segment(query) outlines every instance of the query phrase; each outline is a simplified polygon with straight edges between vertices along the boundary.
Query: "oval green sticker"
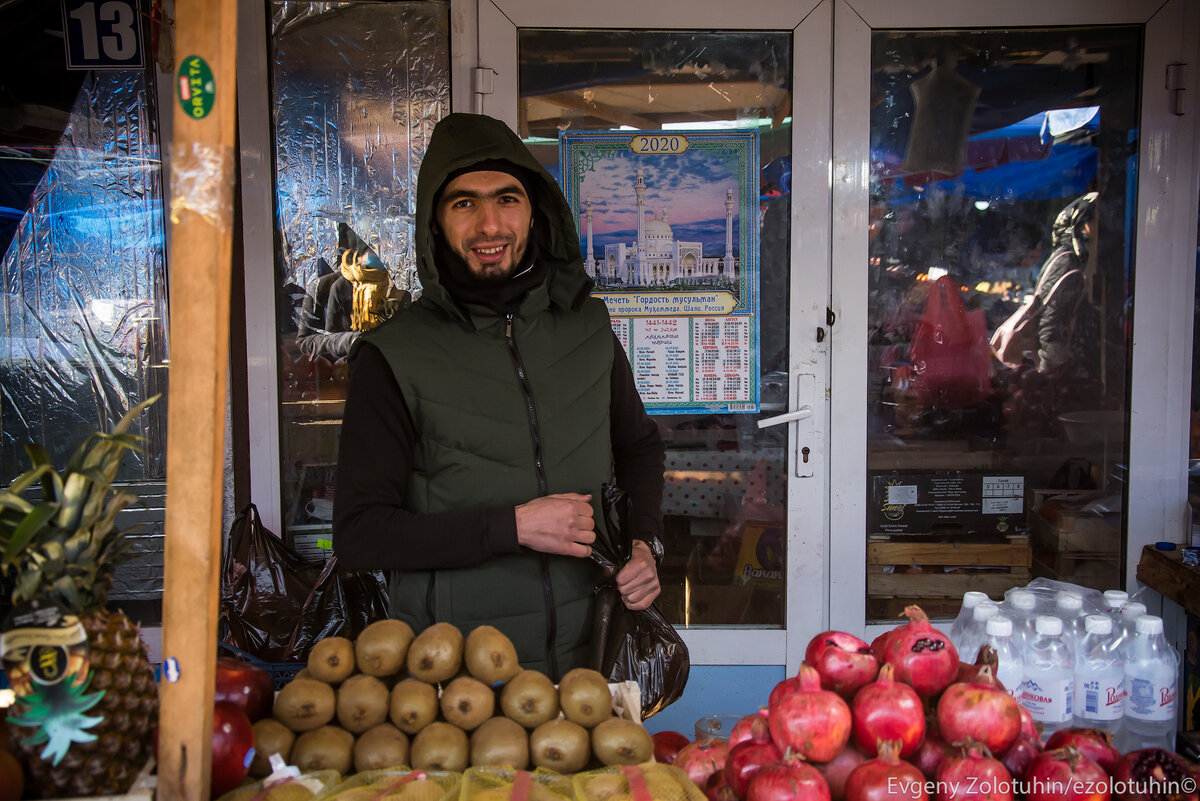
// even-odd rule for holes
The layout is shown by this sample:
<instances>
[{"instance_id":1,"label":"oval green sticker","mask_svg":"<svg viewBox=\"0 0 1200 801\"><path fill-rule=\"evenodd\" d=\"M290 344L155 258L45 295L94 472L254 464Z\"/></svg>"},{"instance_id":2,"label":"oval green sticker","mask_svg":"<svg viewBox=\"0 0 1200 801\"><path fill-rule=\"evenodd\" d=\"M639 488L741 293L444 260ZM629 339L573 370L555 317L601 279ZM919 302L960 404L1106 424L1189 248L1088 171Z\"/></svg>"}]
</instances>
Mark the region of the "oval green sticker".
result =
<instances>
[{"instance_id":1,"label":"oval green sticker","mask_svg":"<svg viewBox=\"0 0 1200 801\"><path fill-rule=\"evenodd\" d=\"M214 104L215 86L211 69L204 59L194 54L182 59L177 75L177 93L181 106L188 115L196 119L204 118L211 110Z\"/></svg>"}]
</instances>

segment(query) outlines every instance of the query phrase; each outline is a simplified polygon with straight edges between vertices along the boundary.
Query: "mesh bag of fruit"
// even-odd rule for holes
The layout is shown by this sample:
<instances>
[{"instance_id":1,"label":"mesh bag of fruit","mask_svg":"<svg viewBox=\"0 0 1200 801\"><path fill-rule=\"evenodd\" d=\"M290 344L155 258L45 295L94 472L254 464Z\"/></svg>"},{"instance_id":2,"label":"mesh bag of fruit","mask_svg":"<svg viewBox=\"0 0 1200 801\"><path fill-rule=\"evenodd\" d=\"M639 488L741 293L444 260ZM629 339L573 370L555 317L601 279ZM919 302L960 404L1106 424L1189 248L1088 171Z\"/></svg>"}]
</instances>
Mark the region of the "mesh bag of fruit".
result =
<instances>
[{"instance_id":1,"label":"mesh bag of fruit","mask_svg":"<svg viewBox=\"0 0 1200 801\"><path fill-rule=\"evenodd\" d=\"M458 797L462 776L454 772L412 769L397 767L360 772L322 793L316 801L451 801Z\"/></svg>"},{"instance_id":2,"label":"mesh bag of fruit","mask_svg":"<svg viewBox=\"0 0 1200 801\"><path fill-rule=\"evenodd\" d=\"M337 785L341 778L337 771L321 770L280 778L270 778L241 786L221 796L219 801L310 801L319 796L328 789Z\"/></svg>"},{"instance_id":3,"label":"mesh bag of fruit","mask_svg":"<svg viewBox=\"0 0 1200 801\"><path fill-rule=\"evenodd\" d=\"M650 762L639 765L614 766L575 775L573 780L576 801L706 801L705 795L687 776L682 770L673 766Z\"/></svg>"},{"instance_id":4,"label":"mesh bag of fruit","mask_svg":"<svg viewBox=\"0 0 1200 801\"><path fill-rule=\"evenodd\" d=\"M549 770L539 768L532 772L505 767L470 767L463 776L463 784L460 801L573 801L574 796L570 778Z\"/></svg>"}]
</instances>

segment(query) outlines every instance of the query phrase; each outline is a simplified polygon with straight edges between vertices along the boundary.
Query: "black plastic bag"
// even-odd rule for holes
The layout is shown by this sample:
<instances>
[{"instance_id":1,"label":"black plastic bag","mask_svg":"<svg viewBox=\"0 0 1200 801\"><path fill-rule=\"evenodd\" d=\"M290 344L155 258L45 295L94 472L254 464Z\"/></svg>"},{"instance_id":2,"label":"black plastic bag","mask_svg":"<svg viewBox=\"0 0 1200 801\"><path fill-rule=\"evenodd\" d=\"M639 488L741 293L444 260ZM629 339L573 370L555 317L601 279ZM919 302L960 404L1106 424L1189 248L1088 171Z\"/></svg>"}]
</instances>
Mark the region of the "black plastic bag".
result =
<instances>
[{"instance_id":1,"label":"black plastic bag","mask_svg":"<svg viewBox=\"0 0 1200 801\"><path fill-rule=\"evenodd\" d=\"M249 504L233 521L222 565L220 614L221 640L268 662L275 663L300 660L303 655L292 653L290 644L298 625L303 604L313 590L322 571L321 566L307 562L264 527L254 504Z\"/></svg>"},{"instance_id":2,"label":"black plastic bag","mask_svg":"<svg viewBox=\"0 0 1200 801\"><path fill-rule=\"evenodd\" d=\"M598 541L593 545L592 558L600 567L604 578L596 587L593 624L592 666L613 682L635 680L640 687L643 720L661 711L682 695L690 672L690 657L686 646L675 629L654 604L644 610L632 611L625 607L615 586L615 576L631 555L631 537L627 523L631 518L628 495L617 486L605 484L602 491L602 504L611 547L611 553Z\"/></svg>"},{"instance_id":3,"label":"black plastic bag","mask_svg":"<svg viewBox=\"0 0 1200 801\"><path fill-rule=\"evenodd\" d=\"M330 555L313 589L305 601L289 647L290 653L306 656L316 642L327 637L341 636L352 640L371 623L388 617L388 595L386 581L381 571L356 571L339 568L335 557Z\"/></svg>"}]
</instances>

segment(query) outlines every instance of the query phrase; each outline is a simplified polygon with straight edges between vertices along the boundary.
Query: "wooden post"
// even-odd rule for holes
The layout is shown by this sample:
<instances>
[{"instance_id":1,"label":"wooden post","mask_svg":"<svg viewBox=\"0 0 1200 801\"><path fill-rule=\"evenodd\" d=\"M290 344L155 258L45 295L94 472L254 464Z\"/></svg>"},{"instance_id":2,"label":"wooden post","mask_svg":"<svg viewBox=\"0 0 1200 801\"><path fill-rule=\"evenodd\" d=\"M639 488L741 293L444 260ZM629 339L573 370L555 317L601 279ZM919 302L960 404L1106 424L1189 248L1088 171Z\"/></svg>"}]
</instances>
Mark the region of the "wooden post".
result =
<instances>
[{"instance_id":1,"label":"wooden post","mask_svg":"<svg viewBox=\"0 0 1200 801\"><path fill-rule=\"evenodd\" d=\"M171 323L163 628L163 677L161 688L157 798L161 801L209 801L219 582L230 301L232 219L236 156L236 0L175 0L175 52L178 71L173 89L173 140L165 161L170 167L171 228L169 306Z\"/></svg>"}]
</instances>

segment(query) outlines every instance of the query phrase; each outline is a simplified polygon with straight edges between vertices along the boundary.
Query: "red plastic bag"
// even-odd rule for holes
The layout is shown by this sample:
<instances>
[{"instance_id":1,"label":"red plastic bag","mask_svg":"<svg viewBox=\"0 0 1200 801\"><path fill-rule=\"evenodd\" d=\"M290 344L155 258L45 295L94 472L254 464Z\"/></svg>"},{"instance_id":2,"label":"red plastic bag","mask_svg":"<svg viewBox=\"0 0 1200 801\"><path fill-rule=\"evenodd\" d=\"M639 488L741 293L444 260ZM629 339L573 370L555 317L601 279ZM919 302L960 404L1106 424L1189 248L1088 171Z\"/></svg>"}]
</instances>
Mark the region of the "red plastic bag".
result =
<instances>
[{"instance_id":1,"label":"red plastic bag","mask_svg":"<svg viewBox=\"0 0 1200 801\"><path fill-rule=\"evenodd\" d=\"M944 409L961 409L976 405L987 396L990 386L990 349L986 322L983 310L966 311L958 289L948 276L942 276L933 283L924 311L909 350L911 386L925 407Z\"/></svg>"}]
</instances>

